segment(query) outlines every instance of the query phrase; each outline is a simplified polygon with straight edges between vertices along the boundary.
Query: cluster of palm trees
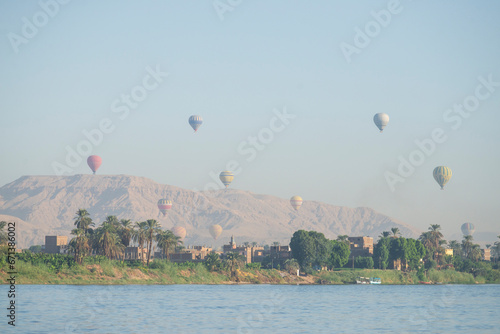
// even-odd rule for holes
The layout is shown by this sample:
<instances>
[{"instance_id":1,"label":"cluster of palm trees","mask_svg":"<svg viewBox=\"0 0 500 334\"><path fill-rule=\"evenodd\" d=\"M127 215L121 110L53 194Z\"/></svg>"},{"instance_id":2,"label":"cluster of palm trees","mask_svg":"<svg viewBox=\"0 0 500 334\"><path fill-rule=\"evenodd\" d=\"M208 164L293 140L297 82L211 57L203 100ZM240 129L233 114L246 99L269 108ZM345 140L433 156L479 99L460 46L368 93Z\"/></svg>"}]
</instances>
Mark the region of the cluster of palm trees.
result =
<instances>
[{"instance_id":1,"label":"cluster of palm trees","mask_svg":"<svg viewBox=\"0 0 500 334\"><path fill-rule=\"evenodd\" d=\"M147 252L147 264L148 266L153 253L155 242L161 250L164 256L168 259L169 252L182 243L179 237L174 235L170 230L162 230L158 221L151 219L141 222L133 222L128 219L124 219L118 220L116 216L108 216L104 222L98 227L94 229L95 225L86 209L79 209L76 213L74 224L76 228L72 230L71 234L75 236L69 243L70 251L74 254L76 262L81 264L84 257L92 254L103 255L111 259L124 259L124 250L131 245L131 242L135 242L140 249L146 248Z\"/></svg>"}]
</instances>

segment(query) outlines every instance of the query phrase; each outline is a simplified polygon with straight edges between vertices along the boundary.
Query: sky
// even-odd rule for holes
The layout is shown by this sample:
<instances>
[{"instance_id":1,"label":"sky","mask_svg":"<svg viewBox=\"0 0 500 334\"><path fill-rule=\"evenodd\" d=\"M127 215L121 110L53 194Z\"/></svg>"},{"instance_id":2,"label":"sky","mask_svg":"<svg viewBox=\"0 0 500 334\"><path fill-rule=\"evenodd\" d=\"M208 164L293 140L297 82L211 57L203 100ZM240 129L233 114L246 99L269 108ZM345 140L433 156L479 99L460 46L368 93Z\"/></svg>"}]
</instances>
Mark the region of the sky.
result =
<instances>
[{"instance_id":1,"label":"sky","mask_svg":"<svg viewBox=\"0 0 500 334\"><path fill-rule=\"evenodd\" d=\"M24 175L69 175L91 173L85 158L93 153L104 158L98 174L123 174L147 177L157 182L194 190L214 189L219 172L230 169L236 173L232 188L287 198L298 194L304 199L351 207L368 207L425 231L430 224L440 224L445 235L456 237L463 222L473 222L478 233L490 233L492 242L500 232L500 176L497 170L500 160L500 38L499 1L263 1L227 0L189 1L4 1L0 2L0 153L2 158L0 186L11 182ZM454 174L442 192L432 175L434 167L448 166ZM373 115L384 112L391 118L382 134L373 123ZM195 135L187 122L190 115L202 115L204 123Z\"/></svg>"}]
</instances>

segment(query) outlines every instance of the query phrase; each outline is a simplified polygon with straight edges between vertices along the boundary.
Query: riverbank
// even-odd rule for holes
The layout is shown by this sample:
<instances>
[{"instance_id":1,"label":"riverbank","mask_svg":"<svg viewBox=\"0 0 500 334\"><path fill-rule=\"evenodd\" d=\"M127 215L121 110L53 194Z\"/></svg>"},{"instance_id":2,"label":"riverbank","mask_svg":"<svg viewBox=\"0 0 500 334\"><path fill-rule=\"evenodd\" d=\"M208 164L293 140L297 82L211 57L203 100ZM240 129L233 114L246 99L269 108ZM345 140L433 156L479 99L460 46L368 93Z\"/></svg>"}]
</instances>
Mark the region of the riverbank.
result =
<instances>
[{"instance_id":1,"label":"riverbank","mask_svg":"<svg viewBox=\"0 0 500 334\"><path fill-rule=\"evenodd\" d=\"M237 270L235 276L231 277L230 273L224 270L211 272L201 263L174 264L163 261L153 262L149 268L143 266L131 267L119 261L104 260L99 263L56 267L47 265L43 263L36 264L20 261L16 264L16 284L56 284L99 285L148 284L292 284L354 284L357 277L380 277L384 285L392 284L397 285L420 284L416 272L404 272L393 270L360 269L356 270L348 269L318 272L312 275L298 276L274 269L261 269L243 268ZM431 269L427 274L427 281L440 284L474 284L495 283L499 282L487 282L484 277L475 277L471 274L459 272L452 270L439 270ZM6 265L0 269L0 279L4 284L9 277Z\"/></svg>"}]
</instances>

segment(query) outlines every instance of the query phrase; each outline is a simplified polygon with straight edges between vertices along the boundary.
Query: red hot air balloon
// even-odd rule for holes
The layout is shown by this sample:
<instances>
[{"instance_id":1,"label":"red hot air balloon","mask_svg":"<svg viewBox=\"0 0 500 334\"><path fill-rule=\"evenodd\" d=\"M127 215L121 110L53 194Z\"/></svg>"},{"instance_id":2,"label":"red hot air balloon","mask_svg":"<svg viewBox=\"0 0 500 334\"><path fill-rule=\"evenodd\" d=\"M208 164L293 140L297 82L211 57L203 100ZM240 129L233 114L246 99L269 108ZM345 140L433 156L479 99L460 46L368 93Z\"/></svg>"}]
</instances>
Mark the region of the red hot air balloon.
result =
<instances>
[{"instance_id":1,"label":"red hot air balloon","mask_svg":"<svg viewBox=\"0 0 500 334\"><path fill-rule=\"evenodd\" d=\"M96 155L92 155L88 157L87 161L88 165L91 169L93 172L94 175L100 166L102 162L102 158Z\"/></svg>"}]
</instances>

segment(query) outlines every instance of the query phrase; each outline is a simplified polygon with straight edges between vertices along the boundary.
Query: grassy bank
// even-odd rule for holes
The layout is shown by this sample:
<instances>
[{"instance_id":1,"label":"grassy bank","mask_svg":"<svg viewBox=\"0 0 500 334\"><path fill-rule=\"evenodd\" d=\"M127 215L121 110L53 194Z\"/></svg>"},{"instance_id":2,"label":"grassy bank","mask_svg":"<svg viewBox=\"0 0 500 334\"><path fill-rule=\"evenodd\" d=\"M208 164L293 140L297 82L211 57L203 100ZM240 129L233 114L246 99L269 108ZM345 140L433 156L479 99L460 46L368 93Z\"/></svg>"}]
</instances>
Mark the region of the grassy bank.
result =
<instances>
[{"instance_id":1,"label":"grassy bank","mask_svg":"<svg viewBox=\"0 0 500 334\"><path fill-rule=\"evenodd\" d=\"M245 267L237 270L236 275L231 277L229 270L222 270L210 272L203 263L192 263L176 264L161 260L153 261L149 268L138 262L133 263L110 260L102 256L88 257L82 265L75 263L71 257L62 255L39 254L20 254L14 266L17 272L16 283L21 284L228 284L241 283L264 284L354 284L357 277L378 277L382 279L382 284L420 284L416 272L403 272L395 270L355 269L345 269L329 271L316 272L312 275L302 276L290 275L286 272L273 269L257 269ZM454 284L500 283L500 272L493 270L488 276L475 276L469 273L459 272L452 269L442 270L431 269L427 273L427 280L435 283ZM0 281L6 283L9 277L7 257L0 257Z\"/></svg>"}]
</instances>

